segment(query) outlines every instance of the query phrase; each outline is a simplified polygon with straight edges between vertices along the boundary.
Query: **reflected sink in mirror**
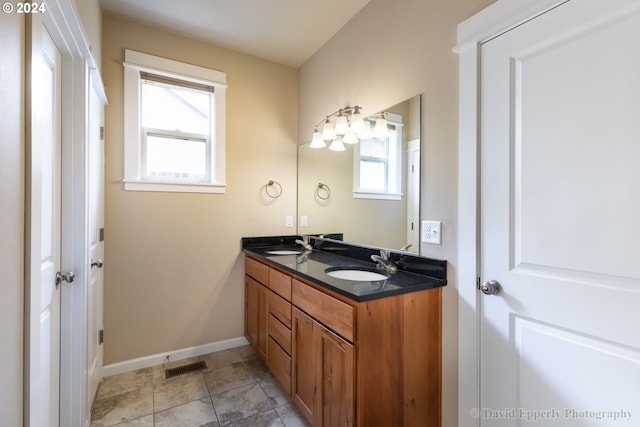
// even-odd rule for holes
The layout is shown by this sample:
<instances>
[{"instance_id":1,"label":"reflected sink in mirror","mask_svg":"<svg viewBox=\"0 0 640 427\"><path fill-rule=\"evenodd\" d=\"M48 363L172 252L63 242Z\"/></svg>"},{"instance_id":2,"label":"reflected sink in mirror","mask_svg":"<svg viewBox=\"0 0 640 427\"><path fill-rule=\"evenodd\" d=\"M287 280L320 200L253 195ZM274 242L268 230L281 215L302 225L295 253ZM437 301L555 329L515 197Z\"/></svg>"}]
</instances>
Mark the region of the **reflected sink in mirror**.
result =
<instances>
[{"instance_id":1,"label":"reflected sink in mirror","mask_svg":"<svg viewBox=\"0 0 640 427\"><path fill-rule=\"evenodd\" d=\"M265 253L272 255L298 255L302 253L302 251L292 250L266 250Z\"/></svg>"},{"instance_id":2,"label":"reflected sink in mirror","mask_svg":"<svg viewBox=\"0 0 640 427\"><path fill-rule=\"evenodd\" d=\"M332 277L344 280L363 282L380 281L388 279L389 275L380 272L374 269L363 267L333 267L325 270L326 274Z\"/></svg>"}]
</instances>

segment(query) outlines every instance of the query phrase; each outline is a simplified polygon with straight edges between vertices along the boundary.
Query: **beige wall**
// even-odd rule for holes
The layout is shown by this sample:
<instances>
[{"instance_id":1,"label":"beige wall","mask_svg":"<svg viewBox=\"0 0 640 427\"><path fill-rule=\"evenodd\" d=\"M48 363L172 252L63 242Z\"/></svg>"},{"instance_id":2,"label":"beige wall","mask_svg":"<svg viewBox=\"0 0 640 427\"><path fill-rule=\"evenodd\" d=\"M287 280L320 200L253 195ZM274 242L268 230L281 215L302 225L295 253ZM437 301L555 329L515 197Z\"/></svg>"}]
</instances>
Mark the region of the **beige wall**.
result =
<instances>
[{"instance_id":1,"label":"beige wall","mask_svg":"<svg viewBox=\"0 0 640 427\"><path fill-rule=\"evenodd\" d=\"M422 245L422 254L449 260L449 284L444 290L443 313L443 426L457 425L457 298L456 267L457 173L458 61L452 50L456 43L456 25L495 0L373 0L339 32L299 69L299 142L308 142L314 124L328 113L342 106L357 104L364 107L364 113L372 113L422 92L422 187L421 218L443 221L442 246Z\"/></svg>"},{"instance_id":2,"label":"beige wall","mask_svg":"<svg viewBox=\"0 0 640 427\"><path fill-rule=\"evenodd\" d=\"M0 426L22 426L23 320L23 289L24 185L24 105L23 101L24 75L24 17L20 15L1 13L0 18L0 50L2 57L0 61L0 233L0 271L2 271L2 281L0 287L0 356Z\"/></svg>"},{"instance_id":3,"label":"beige wall","mask_svg":"<svg viewBox=\"0 0 640 427\"><path fill-rule=\"evenodd\" d=\"M294 234L295 228L285 228L285 215L296 215L297 73L295 69L251 57L110 16L103 16L103 73L109 104L106 108L106 171L104 323L105 331L105 364L243 336L243 260L240 249L240 239L244 236ZM126 48L227 72L227 191L225 195L137 192L123 191L123 57ZM263 187L271 179L279 181L283 189L282 196L274 201L265 198Z\"/></svg>"}]
</instances>

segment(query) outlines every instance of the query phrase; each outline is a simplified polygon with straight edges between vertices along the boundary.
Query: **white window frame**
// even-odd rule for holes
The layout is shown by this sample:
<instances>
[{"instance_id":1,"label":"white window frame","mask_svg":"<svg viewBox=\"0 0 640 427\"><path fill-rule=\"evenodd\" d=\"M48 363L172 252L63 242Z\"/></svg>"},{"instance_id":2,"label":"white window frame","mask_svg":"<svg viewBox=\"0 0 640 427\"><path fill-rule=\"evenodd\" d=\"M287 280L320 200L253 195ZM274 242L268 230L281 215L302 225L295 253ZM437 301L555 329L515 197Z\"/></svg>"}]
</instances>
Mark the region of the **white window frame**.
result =
<instances>
[{"instance_id":1,"label":"white window frame","mask_svg":"<svg viewBox=\"0 0 640 427\"><path fill-rule=\"evenodd\" d=\"M387 180L395 180L398 192L387 192L373 191L361 188L360 183L360 164L361 160L360 153L360 146L355 147L354 152L354 174L353 178L354 182L353 198L359 199L401 200L403 195L402 190L402 181L403 159L402 155L403 139L403 119L401 115L387 112L386 116L388 124L395 126L397 134L398 142L396 149L396 154L398 161L396 172L393 176L389 176ZM376 117L370 117L370 120L375 121Z\"/></svg>"},{"instance_id":2,"label":"white window frame","mask_svg":"<svg viewBox=\"0 0 640 427\"><path fill-rule=\"evenodd\" d=\"M183 192L210 193L225 193L226 187L225 160L226 132L225 128L226 84L226 73L126 49L125 51L124 76L124 190L136 191ZM212 134L209 153L212 172L208 182L184 182L149 180L143 179L143 166L144 130L141 125L140 115L141 95L141 71L185 81L214 86L214 134Z\"/></svg>"}]
</instances>

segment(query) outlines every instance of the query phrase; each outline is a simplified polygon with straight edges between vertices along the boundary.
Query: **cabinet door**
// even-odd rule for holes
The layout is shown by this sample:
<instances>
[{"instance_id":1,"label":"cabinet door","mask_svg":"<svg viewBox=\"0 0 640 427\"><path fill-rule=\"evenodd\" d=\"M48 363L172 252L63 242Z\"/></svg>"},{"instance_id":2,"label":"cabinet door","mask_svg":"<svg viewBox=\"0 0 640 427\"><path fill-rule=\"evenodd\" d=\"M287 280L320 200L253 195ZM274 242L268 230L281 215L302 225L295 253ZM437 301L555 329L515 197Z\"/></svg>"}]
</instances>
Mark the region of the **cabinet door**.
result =
<instances>
[{"instance_id":1,"label":"cabinet door","mask_svg":"<svg viewBox=\"0 0 640 427\"><path fill-rule=\"evenodd\" d=\"M269 308L268 304L269 291L266 287L259 284L258 287L258 306L257 337L257 344L256 351L266 364L267 360L268 332Z\"/></svg>"},{"instance_id":2,"label":"cabinet door","mask_svg":"<svg viewBox=\"0 0 640 427\"><path fill-rule=\"evenodd\" d=\"M267 354L268 332L268 294L269 290L254 279L246 275L245 278L245 335L252 346L262 359L266 361Z\"/></svg>"},{"instance_id":3,"label":"cabinet door","mask_svg":"<svg viewBox=\"0 0 640 427\"><path fill-rule=\"evenodd\" d=\"M314 323L312 319L301 311L294 307L292 311L292 381L291 394L294 402L310 423L314 424L314 410L316 398L315 376L316 366L313 341L313 327Z\"/></svg>"},{"instance_id":4,"label":"cabinet door","mask_svg":"<svg viewBox=\"0 0 640 427\"><path fill-rule=\"evenodd\" d=\"M259 296L259 287L262 286L249 276L245 276L245 335L250 344L255 348L257 346L258 338L258 318Z\"/></svg>"},{"instance_id":5,"label":"cabinet door","mask_svg":"<svg viewBox=\"0 0 640 427\"><path fill-rule=\"evenodd\" d=\"M316 348L316 386L319 397L316 402L314 426L338 426L345 427L354 425L354 405L355 389L354 350L353 346L316 322L315 321L313 326L314 338L314 344Z\"/></svg>"}]
</instances>

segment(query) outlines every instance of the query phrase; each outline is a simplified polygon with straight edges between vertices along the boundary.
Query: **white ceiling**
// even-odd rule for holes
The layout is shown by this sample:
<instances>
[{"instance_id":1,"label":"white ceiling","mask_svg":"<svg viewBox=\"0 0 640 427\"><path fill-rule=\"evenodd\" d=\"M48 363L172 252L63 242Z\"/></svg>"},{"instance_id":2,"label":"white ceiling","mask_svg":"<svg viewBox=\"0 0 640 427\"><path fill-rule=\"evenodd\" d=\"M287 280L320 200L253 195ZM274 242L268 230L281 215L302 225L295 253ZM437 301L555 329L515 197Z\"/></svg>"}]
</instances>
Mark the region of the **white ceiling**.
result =
<instances>
[{"instance_id":1,"label":"white ceiling","mask_svg":"<svg viewBox=\"0 0 640 427\"><path fill-rule=\"evenodd\" d=\"M107 13L127 18L218 45L223 47L297 68L312 55L370 1L367 0L176 0L99 0L103 10Z\"/></svg>"}]
</instances>

